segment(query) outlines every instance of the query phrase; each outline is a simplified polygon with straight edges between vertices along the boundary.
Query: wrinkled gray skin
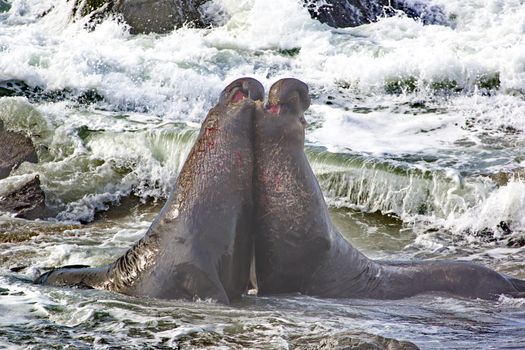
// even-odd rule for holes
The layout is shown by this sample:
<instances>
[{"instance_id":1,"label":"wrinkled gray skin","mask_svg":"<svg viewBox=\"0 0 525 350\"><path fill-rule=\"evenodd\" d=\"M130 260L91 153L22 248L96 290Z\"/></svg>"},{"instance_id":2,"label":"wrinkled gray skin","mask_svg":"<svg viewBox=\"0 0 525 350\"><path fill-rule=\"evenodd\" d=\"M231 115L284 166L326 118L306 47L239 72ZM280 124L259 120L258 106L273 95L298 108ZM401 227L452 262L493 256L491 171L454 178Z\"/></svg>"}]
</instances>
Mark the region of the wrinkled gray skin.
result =
<instances>
[{"instance_id":1,"label":"wrinkled gray skin","mask_svg":"<svg viewBox=\"0 0 525 350\"><path fill-rule=\"evenodd\" d=\"M435 261L396 263L370 260L344 239L331 220L320 188L303 150L306 123L302 113L311 105L307 85L295 79L284 79L275 83L270 89L267 106L258 103L255 118L255 179L254 188L256 207L256 228L255 247L257 280L260 294L297 293L323 297L344 297L390 299L409 297L420 293L437 292L472 298L494 299L501 294L520 296L525 290L525 281L514 279L482 266L467 262L453 261Z\"/></svg>"},{"instance_id":2,"label":"wrinkled gray skin","mask_svg":"<svg viewBox=\"0 0 525 350\"><path fill-rule=\"evenodd\" d=\"M252 252L253 203L252 192L253 150L253 119L255 100L262 99L264 95L263 86L254 79L244 78L231 83L223 92L218 105L211 110L203 123L198 138L185 163L176 183L176 189L170 196L166 204L143 238L120 258L110 265L99 268L63 268L51 271L38 278L36 282L49 285L102 288L129 295L171 299L181 299L210 298L226 304L241 297L247 286Z\"/></svg>"}]
</instances>

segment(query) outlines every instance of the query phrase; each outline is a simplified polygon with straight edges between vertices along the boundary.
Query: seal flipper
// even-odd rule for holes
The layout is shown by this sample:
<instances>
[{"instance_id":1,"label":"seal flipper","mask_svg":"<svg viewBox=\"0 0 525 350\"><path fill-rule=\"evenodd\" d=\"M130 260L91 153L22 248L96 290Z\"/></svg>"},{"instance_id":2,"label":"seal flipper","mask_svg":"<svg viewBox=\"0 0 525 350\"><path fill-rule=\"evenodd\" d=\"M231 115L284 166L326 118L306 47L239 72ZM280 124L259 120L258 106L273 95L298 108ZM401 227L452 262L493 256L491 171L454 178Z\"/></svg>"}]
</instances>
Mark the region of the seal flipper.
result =
<instances>
[{"instance_id":1,"label":"seal flipper","mask_svg":"<svg viewBox=\"0 0 525 350\"><path fill-rule=\"evenodd\" d=\"M43 274L36 279L34 283L41 284L59 286L69 286L81 288L101 288L107 282L110 265L98 268L84 267L79 267L74 265L72 266L67 266L60 268L54 269Z\"/></svg>"},{"instance_id":2,"label":"seal flipper","mask_svg":"<svg viewBox=\"0 0 525 350\"><path fill-rule=\"evenodd\" d=\"M503 295L515 297L522 297L525 293L525 281L509 277L485 266L467 261L434 260L436 261L390 262L374 261L380 268L378 283L373 289L369 290L365 297L384 299L398 299L413 296L417 294L438 292L461 297L494 300Z\"/></svg>"},{"instance_id":3,"label":"seal flipper","mask_svg":"<svg viewBox=\"0 0 525 350\"><path fill-rule=\"evenodd\" d=\"M513 297L518 298L525 298L525 280L523 280L515 278L509 276L505 276L516 289L517 291L511 294Z\"/></svg>"}]
</instances>

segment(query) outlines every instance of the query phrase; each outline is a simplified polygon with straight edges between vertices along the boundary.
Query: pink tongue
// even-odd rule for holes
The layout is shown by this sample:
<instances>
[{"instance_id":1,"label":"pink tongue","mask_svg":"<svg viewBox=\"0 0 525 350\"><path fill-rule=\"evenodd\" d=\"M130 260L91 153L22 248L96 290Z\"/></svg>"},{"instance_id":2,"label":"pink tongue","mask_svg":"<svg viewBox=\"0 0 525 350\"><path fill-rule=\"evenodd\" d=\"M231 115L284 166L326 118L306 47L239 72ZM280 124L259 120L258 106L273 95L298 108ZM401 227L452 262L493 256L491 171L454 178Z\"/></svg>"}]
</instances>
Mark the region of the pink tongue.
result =
<instances>
[{"instance_id":1,"label":"pink tongue","mask_svg":"<svg viewBox=\"0 0 525 350\"><path fill-rule=\"evenodd\" d=\"M273 114L279 114L280 112L280 105L273 105L268 108L268 111Z\"/></svg>"},{"instance_id":2,"label":"pink tongue","mask_svg":"<svg viewBox=\"0 0 525 350\"><path fill-rule=\"evenodd\" d=\"M246 97L242 91L237 91L234 96L233 96L231 101L234 103L241 101L246 98Z\"/></svg>"}]
</instances>

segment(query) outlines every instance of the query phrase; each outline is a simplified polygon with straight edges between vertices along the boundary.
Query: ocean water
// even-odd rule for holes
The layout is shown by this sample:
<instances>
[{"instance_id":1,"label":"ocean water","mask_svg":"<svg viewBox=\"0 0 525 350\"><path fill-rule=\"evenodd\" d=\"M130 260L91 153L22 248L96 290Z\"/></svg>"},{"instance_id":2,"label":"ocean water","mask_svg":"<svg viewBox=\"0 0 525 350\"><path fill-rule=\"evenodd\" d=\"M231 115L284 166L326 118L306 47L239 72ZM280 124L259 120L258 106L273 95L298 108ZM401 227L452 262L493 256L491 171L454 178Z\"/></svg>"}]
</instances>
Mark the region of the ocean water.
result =
<instances>
[{"instance_id":1,"label":"ocean water","mask_svg":"<svg viewBox=\"0 0 525 350\"><path fill-rule=\"evenodd\" d=\"M0 81L23 81L41 94L0 98L0 117L8 128L24 132L32 138L42 162L22 165L8 178L0 181L0 193L38 173L54 218L30 223L0 212L0 348L42 349L125 348L342 348L353 341L378 336L410 341L425 349L516 349L525 347L525 300L505 298L492 302L427 295L399 301L324 300L300 296L265 297L247 296L241 304L227 307L208 301L189 302L141 300L101 291L61 289L33 285L28 281L44 267L72 264L98 265L112 261L143 235L169 193L205 115L217 101L220 91L231 81L244 75L259 79L267 89L281 77L295 77L309 84L313 104L305 115L308 123L306 151L339 228L354 245L374 259L458 259L475 261L520 278L525 278L525 249L518 243L525 238L525 4L524 0L432 0L451 18L451 26L427 26L401 15L354 28L334 29L313 20L298 0L215 0L207 9L218 25L210 29L181 28L165 35L131 35L124 23L110 19L88 32L82 20L70 23L71 3L64 0L12 0L10 10L0 14Z\"/></svg>"}]
</instances>

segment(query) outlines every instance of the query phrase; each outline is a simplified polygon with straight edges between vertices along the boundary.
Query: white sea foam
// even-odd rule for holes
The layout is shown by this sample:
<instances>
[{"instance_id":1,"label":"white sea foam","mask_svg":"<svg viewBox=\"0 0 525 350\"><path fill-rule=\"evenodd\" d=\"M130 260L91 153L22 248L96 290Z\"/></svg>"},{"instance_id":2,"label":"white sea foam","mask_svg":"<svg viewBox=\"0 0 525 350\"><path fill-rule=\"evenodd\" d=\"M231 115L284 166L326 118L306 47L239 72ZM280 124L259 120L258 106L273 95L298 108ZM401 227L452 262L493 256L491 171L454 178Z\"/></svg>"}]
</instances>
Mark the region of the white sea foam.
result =
<instances>
[{"instance_id":1,"label":"white sea foam","mask_svg":"<svg viewBox=\"0 0 525 350\"><path fill-rule=\"evenodd\" d=\"M223 8L216 20L223 24L212 29L181 28L165 35L130 35L127 26L110 18L91 31L85 30L83 20L72 23L68 20L72 4L67 1L16 0L0 25L0 80L19 79L50 91L68 89L76 93L94 88L104 99L92 107L76 105L70 102L43 102L33 106L23 99L1 99L0 115L10 123L28 130L28 123L15 122L14 115L25 114L27 121L40 120L31 137L41 146L40 153L50 162L37 165L24 165L16 175L39 171L51 206L59 210L61 219L91 220L95 211L106 207L132 192L142 197L166 197L189 149L179 141L165 135L171 121L181 121L198 124L217 100L220 90L230 81L242 75L257 77L267 87L280 77L294 76L308 82L314 100L307 119L317 124L307 135L307 140L335 151L402 159L407 156L439 159L433 163L408 161L409 165L426 171L455 172L462 185L475 183L470 174L491 174L523 168L524 123L525 57L522 38L525 31L522 1L431 1L453 17L454 26L428 26L401 15L355 28L335 29L311 19L300 1L215 0L210 8ZM524 229L520 213L519 197L510 194L492 185L461 191L439 184L431 188L428 206L433 207L424 220L445 221L448 228L456 231L480 229L483 224L492 227L497 221L510 220L518 231ZM389 201L400 197L384 195L376 198L370 208L391 211L410 221L415 215L404 203L397 212ZM85 126L96 132L85 139L79 137L77 130ZM440 89L461 89L459 94L439 93ZM479 213L490 213L482 220L473 220ZM384 179L384 188L397 188ZM487 87L493 91L488 95L483 92ZM502 202L508 205L492 210Z\"/></svg>"},{"instance_id":2,"label":"white sea foam","mask_svg":"<svg viewBox=\"0 0 525 350\"><path fill-rule=\"evenodd\" d=\"M225 25L211 30L182 29L160 38L153 36L129 36L124 25L108 20L91 32L85 31L80 24L69 25L66 30L44 38L40 46L28 45L34 39L35 31L19 31L27 37L2 36L1 40L9 49L9 55L3 55L2 65L6 67L1 78L19 78L33 83L44 82L49 88L70 87L98 87L107 97L129 103L137 99L149 101L152 105L166 98L166 94L178 96L205 89L215 92L222 86L222 78L234 77L244 73L259 76L267 72L256 68L262 64L280 63L285 65L272 76L296 74L313 85L345 80L356 83L365 88L382 86L386 79L411 76L428 81L447 79L463 84L485 73L499 73L502 89L520 89L524 88L523 51L519 49L524 28L519 1L510 1L503 4L492 4L490 15L480 16L487 8L478 1L449 3L443 4L446 10L457 15L457 27L425 26L406 17L385 18L378 23L355 28L336 31L311 19L307 11L297 1L240 1L216 1L231 15ZM275 57L243 56L241 52L268 49L288 49L298 47L302 49L297 58L280 60ZM55 5L56 10L43 18L50 23L67 11L68 4L62 1ZM42 23L33 18L32 27L38 28ZM225 50L231 50L229 60L224 61ZM28 7L36 8L32 1Z\"/></svg>"},{"instance_id":3,"label":"white sea foam","mask_svg":"<svg viewBox=\"0 0 525 350\"><path fill-rule=\"evenodd\" d=\"M525 166L525 100L524 4L522 0L431 0L452 17L453 26L427 26L401 15L357 28L335 29L311 19L301 0L214 0L207 13L223 25L210 29L182 28L164 35L130 35L127 26L110 18L92 31L84 30L84 21L69 22L73 1L13 0L10 12L0 15L0 80L15 79L54 93L66 88L71 97L93 89L104 99L87 105L71 99L39 101L20 97L0 98L0 115L8 128L25 131L33 139L41 160L40 164L22 164L9 179L0 180L0 191L16 186L16 182L38 172L50 207L59 211L60 220L92 220L95 211L108 207L133 192L143 199L165 197L170 191L201 121L217 100L223 86L244 74L259 79L267 88L280 77L295 77L309 83L313 103L306 117L312 124L307 132L307 142L361 159L357 164L337 160L311 163L324 185L333 180L340 196L329 202L361 210L394 213L419 234L414 241L418 255L436 257L444 250L456 252L463 258L493 264L513 275L521 275L523 248L503 248L499 242L480 249L478 236L463 234L490 228L498 239L505 233L497 226L504 220L516 236L525 232L525 186L521 175ZM44 346L117 347L124 343L137 348L176 345L183 341L219 342L223 347L256 346L261 343L283 348L294 346L293 337L336 336L344 329L370 332L413 340L420 346L430 348L445 340L453 348L515 346L524 339L519 327L523 300L502 297L496 305L476 301L454 300L426 296L393 303L352 300L320 300L302 297L246 299L242 307L229 308L207 302L188 304L135 299L128 302L102 291L67 290L19 282L7 268L29 264L33 269L71 264L101 265L113 260L143 235L152 219L129 214L124 218L67 227L71 222L29 223L2 216L2 227L42 229L41 234L25 242L2 244L0 286L9 290L0 299L0 326L9 333L7 341L0 336L0 347L16 348L9 339L26 339L28 327ZM459 234L465 239L460 247L451 246ZM216 16L210 13L219 7L225 9ZM485 335L480 345L478 333Z\"/></svg>"},{"instance_id":4,"label":"white sea foam","mask_svg":"<svg viewBox=\"0 0 525 350\"><path fill-rule=\"evenodd\" d=\"M475 206L467 209L463 214L451 213L447 219L446 226L456 231L461 232L467 230L482 230L485 228L490 228L498 232L497 227L502 221L509 224L511 229L522 231L525 226L525 182L518 180L511 180L509 183L491 192Z\"/></svg>"},{"instance_id":5,"label":"white sea foam","mask_svg":"<svg viewBox=\"0 0 525 350\"><path fill-rule=\"evenodd\" d=\"M525 305L525 298L516 298L508 297L504 295L502 295L498 298L498 302L501 306L509 308L518 309L522 309Z\"/></svg>"},{"instance_id":6,"label":"white sea foam","mask_svg":"<svg viewBox=\"0 0 525 350\"><path fill-rule=\"evenodd\" d=\"M346 112L339 109L325 106L312 106L315 112L330 116L321 127L308 135L309 140L339 151L347 148L353 151L377 154L379 155L387 153L393 154L414 153L424 152L429 153L437 152L455 147L454 142L460 138L469 136L467 132L457 127L459 123L463 124L463 118L455 115L441 116L430 114L415 117L411 115L401 115L389 112L372 112L367 114Z\"/></svg>"},{"instance_id":7,"label":"white sea foam","mask_svg":"<svg viewBox=\"0 0 525 350\"><path fill-rule=\"evenodd\" d=\"M49 300L41 295L34 286L30 286L19 284L14 284L8 281L4 276L0 276L0 285L5 286L9 285L8 295L2 296L2 301L0 304L0 310L5 317L0 318L0 327L5 327L15 325L26 324L31 318L31 314L34 310L34 302L49 303Z\"/></svg>"}]
</instances>

